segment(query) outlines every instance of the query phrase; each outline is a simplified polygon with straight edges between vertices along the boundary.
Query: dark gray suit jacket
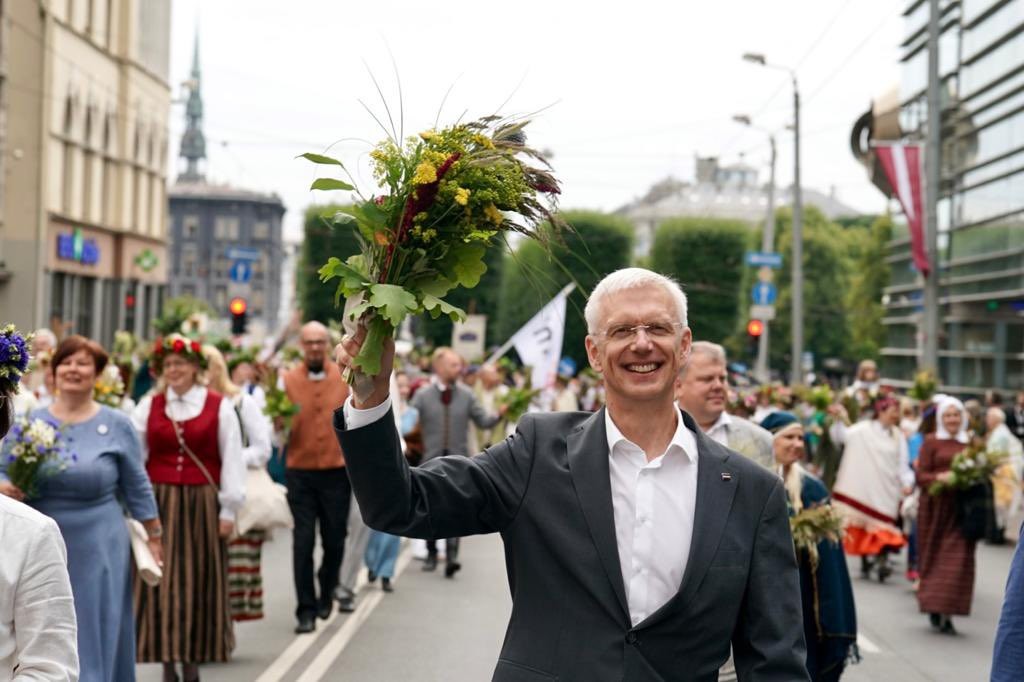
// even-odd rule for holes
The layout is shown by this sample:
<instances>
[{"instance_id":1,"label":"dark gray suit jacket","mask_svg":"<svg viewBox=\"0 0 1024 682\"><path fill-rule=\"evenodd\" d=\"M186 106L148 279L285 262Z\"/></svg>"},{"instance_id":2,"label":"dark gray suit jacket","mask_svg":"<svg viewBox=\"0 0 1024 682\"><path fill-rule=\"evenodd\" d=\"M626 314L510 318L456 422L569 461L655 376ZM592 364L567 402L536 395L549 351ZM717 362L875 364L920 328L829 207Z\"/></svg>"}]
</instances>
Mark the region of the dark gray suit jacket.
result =
<instances>
[{"instance_id":1,"label":"dark gray suit jacket","mask_svg":"<svg viewBox=\"0 0 1024 682\"><path fill-rule=\"evenodd\" d=\"M604 412L524 415L515 435L474 458L443 457L411 470L402 454L391 415L352 432L345 429L343 411L335 411L335 428L364 520L372 528L408 537L439 538L501 532L513 607L503 646L493 677L494 682L601 682L712 681L729 655L730 640L740 680L791 682L807 680L800 589L782 482L772 472L708 439L684 411L682 417L698 443L698 485L693 535L688 563L678 594L636 627L631 626L618 555L611 494Z\"/></svg>"}]
</instances>

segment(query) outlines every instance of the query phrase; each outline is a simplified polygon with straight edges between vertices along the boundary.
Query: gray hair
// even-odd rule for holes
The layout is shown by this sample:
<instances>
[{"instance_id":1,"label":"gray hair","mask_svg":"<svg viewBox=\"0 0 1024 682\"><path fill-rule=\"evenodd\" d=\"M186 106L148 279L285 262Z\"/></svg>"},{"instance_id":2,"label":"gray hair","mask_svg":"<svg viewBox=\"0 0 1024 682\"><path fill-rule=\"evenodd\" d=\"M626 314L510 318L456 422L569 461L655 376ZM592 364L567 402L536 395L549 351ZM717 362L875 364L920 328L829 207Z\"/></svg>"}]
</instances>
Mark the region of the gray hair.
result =
<instances>
[{"instance_id":1,"label":"gray hair","mask_svg":"<svg viewBox=\"0 0 1024 682\"><path fill-rule=\"evenodd\" d=\"M670 277L642 268L623 268L606 276L595 286L588 299L584 313L589 334L597 334L602 301L608 296L622 291L649 286L658 286L663 288L672 298L676 305L678 320L684 327L688 326L687 317L687 297L677 282Z\"/></svg>"},{"instance_id":2,"label":"gray hair","mask_svg":"<svg viewBox=\"0 0 1024 682\"><path fill-rule=\"evenodd\" d=\"M992 407L987 410L986 416L993 419L997 424L1001 424L1005 423L1006 419L1006 415L1004 411L1000 408L996 407Z\"/></svg>"},{"instance_id":3,"label":"gray hair","mask_svg":"<svg viewBox=\"0 0 1024 682\"><path fill-rule=\"evenodd\" d=\"M48 328L41 328L32 333L35 339L46 339L49 343L51 347L55 349L58 344L57 338L54 332Z\"/></svg>"},{"instance_id":4,"label":"gray hair","mask_svg":"<svg viewBox=\"0 0 1024 682\"><path fill-rule=\"evenodd\" d=\"M685 378L689 366L697 355L701 355L710 359L717 364L727 365L727 355L723 346L712 342L704 341L694 341L691 345L691 352L688 360L679 373L680 378Z\"/></svg>"}]
</instances>

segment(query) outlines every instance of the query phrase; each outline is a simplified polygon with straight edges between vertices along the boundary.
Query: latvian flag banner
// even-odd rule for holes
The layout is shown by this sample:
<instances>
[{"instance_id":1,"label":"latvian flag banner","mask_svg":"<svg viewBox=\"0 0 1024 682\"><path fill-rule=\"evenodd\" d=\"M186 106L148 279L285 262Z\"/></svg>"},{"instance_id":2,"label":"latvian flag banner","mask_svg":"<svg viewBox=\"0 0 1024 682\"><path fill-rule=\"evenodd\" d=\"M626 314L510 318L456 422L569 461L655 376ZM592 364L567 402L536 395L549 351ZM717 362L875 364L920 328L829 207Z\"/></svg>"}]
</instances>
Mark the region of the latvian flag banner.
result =
<instances>
[{"instance_id":1,"label":"latvian flag banner","mask_svg":"<svg viewBox=\"0 0 1024 682\"><path fill-rule=\"evenodd\" d=\"M927 277L931 269L925 243L923 197L921 162L922 155L921 146L897 143L876 143L875 149L889 182L903 210L907 220L910 234L913 261L917 270Z\"/></svg>"}]
</instances>

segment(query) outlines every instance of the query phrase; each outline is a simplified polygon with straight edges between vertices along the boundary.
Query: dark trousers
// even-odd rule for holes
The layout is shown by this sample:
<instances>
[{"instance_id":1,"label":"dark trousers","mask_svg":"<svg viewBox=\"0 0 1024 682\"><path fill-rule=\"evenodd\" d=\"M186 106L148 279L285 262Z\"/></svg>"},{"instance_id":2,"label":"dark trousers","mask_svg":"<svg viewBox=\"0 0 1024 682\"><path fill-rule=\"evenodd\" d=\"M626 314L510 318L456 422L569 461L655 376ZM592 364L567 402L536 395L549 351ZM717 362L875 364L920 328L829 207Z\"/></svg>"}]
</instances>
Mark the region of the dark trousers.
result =
<instances>
[{"instance_id":1,"label":"dark trousers","mask_svg":"<svg viewBox=\"0 0 1024 682\"><path fill-rule=\"evenodd\" d=\"M449 538L445 540L445 546L446 562L457 562L459 546L459 538ZM438 553L437 546L437 540L433 539L426 540L428 554L435 557Z\"/></svg>"},{"instance_id":2,"label":"dark trousers","mask_svg":"<svg viewBox=\"0 0 1024 682\"><path fill-rule=\"evenodd\" d=\"M293 574L298 605L296 611L297 617L315 614L318 609L330 605L343 559L351 495L351 486L345 468L322 470L307 470L287 469L286 474L287 498L294 519L293 542ZM314 554L316 529L318 520L323 551L322 563L318 572L319 598L314 580Z\"/></svg>"}]
</instances>

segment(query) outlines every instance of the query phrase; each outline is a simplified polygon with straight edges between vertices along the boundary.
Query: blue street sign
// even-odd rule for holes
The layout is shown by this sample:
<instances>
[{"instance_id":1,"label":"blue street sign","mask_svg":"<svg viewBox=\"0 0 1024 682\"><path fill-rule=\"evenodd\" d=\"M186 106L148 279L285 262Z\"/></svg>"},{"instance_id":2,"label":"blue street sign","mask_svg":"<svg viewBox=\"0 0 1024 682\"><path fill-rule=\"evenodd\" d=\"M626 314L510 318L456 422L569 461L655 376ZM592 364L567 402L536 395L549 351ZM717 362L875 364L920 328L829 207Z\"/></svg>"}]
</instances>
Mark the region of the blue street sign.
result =
<instances>
[{"instance_id":1,"label":"blue street sign","mask_svg":"<svg viewBox=\"0 0 1024 682\"><path fill-rule=\"evenodd\" d=\"M751 294L751 299L754 305L763 305L767 306L774 305L777 297L777 290L774 284L766 282L759 282L752 287Z\"/></svg>"},{"instance_id":2,"label":"blue street sign","mask_svg":"<svg viewBox=\"0 0 1024 682\"><path fill-rule=\"evenodd\" d=\"M238 247L236 246L227 248L227 258L234 261L239 261L243 260L248 261L260 260L260 253L259 249L247 247Z\"/></svg>"},{"instance_id":3,"label":"blue street sign","mask_svg":"<svg viewBox=\"0 0 1024 682\"><path fill-rule=\"evenodd\" d=\"M235 260L232 264L229 272L230 280L237 283L245 284L250 282L252 275L252 266L250 260Z\"/></svg>"},{"instance_id":4,"label":"blue street sign","mask_svg":"<svg viewBox=\"0 0 1024 682\"><path fill-rule=\"evenodd\" d=\"M748 251L745 255L745 261L748 266L760 267L781 268L783 260L782 254L771 252L760 252Z\"/></svg>"}]
</instances>

